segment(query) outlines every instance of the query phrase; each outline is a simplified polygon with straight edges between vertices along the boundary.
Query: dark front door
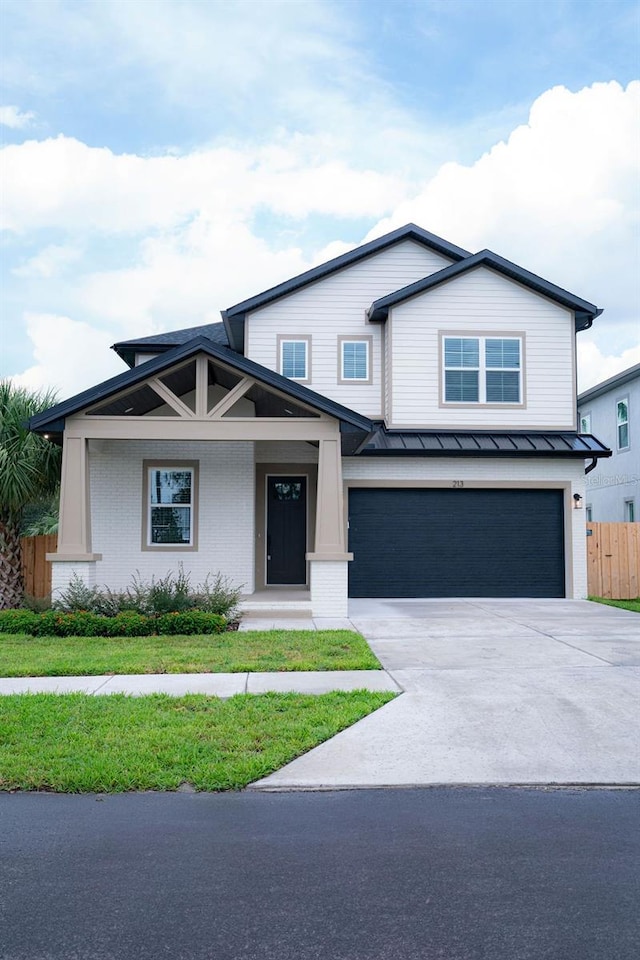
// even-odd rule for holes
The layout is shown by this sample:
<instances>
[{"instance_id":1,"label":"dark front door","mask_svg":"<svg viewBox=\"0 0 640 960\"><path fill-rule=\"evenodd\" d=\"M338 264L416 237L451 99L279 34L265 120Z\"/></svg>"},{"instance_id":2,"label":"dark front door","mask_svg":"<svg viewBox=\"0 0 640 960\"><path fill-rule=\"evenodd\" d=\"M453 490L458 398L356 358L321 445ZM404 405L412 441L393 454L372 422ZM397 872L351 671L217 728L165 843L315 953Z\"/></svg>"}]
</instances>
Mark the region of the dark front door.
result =
<instances>
[{"instance_id":1,"label":"dark front door","mask_svg":"<svg viewBox=\"0 0 640 960\"><path fill-rule=\"evenodd\" d=\"M306 584L306 577L307 485L307 478L303 476L267 476L267 545L266 580L267 584Z\"/></svg>"}]
</instances>

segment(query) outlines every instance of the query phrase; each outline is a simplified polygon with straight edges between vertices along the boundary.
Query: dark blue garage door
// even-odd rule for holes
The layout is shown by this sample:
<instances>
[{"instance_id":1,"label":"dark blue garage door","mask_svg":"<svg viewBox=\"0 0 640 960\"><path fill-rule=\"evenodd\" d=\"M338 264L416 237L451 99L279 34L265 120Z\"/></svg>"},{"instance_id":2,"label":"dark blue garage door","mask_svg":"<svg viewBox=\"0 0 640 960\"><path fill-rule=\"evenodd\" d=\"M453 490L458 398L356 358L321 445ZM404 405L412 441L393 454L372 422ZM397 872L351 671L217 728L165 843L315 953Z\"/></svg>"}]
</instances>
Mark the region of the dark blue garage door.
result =
<instances>
[{"instance_id":1,"label":"dark blue garage door","mask_svg":"<svg viewBox=\"0 0 640 960\"><path fill-rule=\"evenodd\" d=\"M355 556L349 567L349 595L353 597L565 597L563 495L562 490L355 488L349 492L349 549Z\"/></svg>"}]
</instances>

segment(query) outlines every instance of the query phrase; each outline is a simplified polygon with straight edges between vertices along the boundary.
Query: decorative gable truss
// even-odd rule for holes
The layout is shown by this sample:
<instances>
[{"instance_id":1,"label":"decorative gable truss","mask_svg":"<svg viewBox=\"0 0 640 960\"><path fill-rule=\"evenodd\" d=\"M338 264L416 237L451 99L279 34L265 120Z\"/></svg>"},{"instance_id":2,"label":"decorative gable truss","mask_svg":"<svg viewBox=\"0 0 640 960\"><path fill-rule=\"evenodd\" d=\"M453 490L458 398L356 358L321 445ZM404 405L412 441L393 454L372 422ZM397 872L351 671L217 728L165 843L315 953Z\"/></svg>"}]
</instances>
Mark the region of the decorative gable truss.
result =
<instances>
[{"instance_id":1,"label":"decorative gable truss","mask_svg":"<svg viewBox=\"0 0 640 960\"><path fill-rule=\"evenodd\" d=\"M310 561L346 560L341 462L342 428L362 441L374 426L365 418L222 348L195 342L183 349L138 368L61 404L32 420L31 427L40 431L63 432L63 460L58 551L50 559L75 563L100 560L91 547L90 467L89 440L206 441L304 440L318 445L317 521L314 553L307 556Z\"/></svg>"}]
</instances>

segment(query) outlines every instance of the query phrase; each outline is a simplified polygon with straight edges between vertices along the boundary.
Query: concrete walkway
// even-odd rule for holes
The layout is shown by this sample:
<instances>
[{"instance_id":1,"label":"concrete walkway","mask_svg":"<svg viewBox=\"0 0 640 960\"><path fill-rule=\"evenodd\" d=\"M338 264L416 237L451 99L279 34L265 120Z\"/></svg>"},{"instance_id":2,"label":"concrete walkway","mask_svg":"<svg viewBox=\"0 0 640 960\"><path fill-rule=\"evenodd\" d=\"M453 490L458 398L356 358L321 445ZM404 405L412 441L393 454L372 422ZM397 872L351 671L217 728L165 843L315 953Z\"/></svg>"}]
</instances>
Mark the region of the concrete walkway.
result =
<instances>
[{"instance_id":1,"label":"concrete walkway","mask_svg":"<svg viewBox=\"0 0 640 960\"><path fill-rule=\"evenodd\" d=\"M454 784L640 783L640 617L633 613L584 601L550 600L441 600L437 601L351 601L350 614L354 627L362 632L388 672L406 692L390 704L256 784L252 789L269 789Z\"/></svg>"},{"instance_id":2,"label":"concrete walkway","mask_svg":"<svg viewBox=\"0 0 640 960\"><path fill-rule=\"evenodd\" d=\"M0 695L31 693L65 693L78 692L97 695L108 694L126 694L137 696L160 693L178 696L193 693L228 698L237 694L259 694L269 692L294 692L308 694L319 694L334 691L360 690L399 692L400 688L386 671L365 670L361 671L336 671L314 672L171 674L125 675L66 677L0 678Z\"/></svg>"}]
</instances>

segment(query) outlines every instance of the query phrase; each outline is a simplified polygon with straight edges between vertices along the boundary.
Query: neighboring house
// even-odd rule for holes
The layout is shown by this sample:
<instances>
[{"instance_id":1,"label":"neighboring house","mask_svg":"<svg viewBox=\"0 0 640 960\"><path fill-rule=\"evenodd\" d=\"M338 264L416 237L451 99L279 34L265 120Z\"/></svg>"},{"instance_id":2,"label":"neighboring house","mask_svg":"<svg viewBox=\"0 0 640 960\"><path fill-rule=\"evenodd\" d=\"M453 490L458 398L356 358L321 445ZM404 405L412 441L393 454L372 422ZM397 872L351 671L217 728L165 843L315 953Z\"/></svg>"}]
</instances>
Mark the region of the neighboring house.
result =
<instances>
[{"instance_id":1,"label":"neighboring house","mask_svg":"<svg viewBox=\"0 0 640 960\"><path fill-rule=\"evenodd\" d=\"M598 464L598 468L586 477L586 520L609 522L640 521L640 363L582 393L578 398L580 431L585 434L596 433L614 451L611 459Z\"/></svg>"},{"instance_id":2,"label":"neighboring house","mask_svg":"<svg viewBox=\"0 0 640 960\"><path fill-rule=\"evenodd\" d=\"M576 332L589 328L600 309L487 250L474 255L410 224L223 311L223 322L119 343L113 348L131 369L33 418L31 428L64 445L59 548L53 558L53 588L64 587L74 570L88 582L123 587L133 572L163 574L182 563L195 581L218 569L245 587L248 609L310 610L315 616L345 616L348 597L581 597L586 595L585 526L585 460L611 454L593 435L580 435L576 419Z\"/></svg>"}]
</instances>

